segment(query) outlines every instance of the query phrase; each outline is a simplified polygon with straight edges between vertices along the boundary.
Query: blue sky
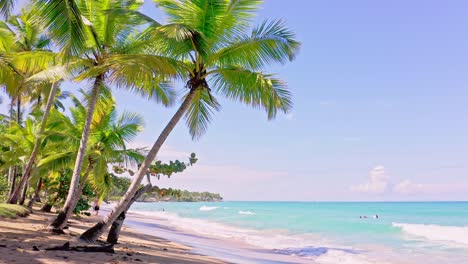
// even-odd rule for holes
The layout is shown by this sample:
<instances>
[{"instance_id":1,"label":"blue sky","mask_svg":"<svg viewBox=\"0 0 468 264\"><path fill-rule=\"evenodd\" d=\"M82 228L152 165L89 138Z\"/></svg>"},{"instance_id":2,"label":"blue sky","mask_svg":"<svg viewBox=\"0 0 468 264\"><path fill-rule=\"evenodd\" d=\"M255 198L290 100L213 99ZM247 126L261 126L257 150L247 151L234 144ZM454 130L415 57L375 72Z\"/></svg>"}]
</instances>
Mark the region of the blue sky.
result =
<instances>
[{"instance_id":1,"label":"blue sky","mask_svg":"<svg viewBox=\"0 0 468 264\"><path fill-rule=\"evenodd\" d=\"M184 158L189 152L197 152L200 162L185 172L157 182L164 187L174 187L192 190L219 192L229 200L468 200L468 38L466 32L468 21L466 1L405 1L401 0L385 1L360 0L350 1L288 1L270 0L265 3L256 21L273 18L283 18L296 33L302 44L301 52L295 61L286 65L270 67L268 71L277 73L287 82L294 95L294 110L288 115L279 115L276 120L268 122L263 112L222 100L223 110L215 116L207 133L198 141L192 141L185 126L182 122L170 136L159 158L164 159ZM167 109L119 90L115 94L120 109L143 113L146 122L145 131L136 139L135 146L151 145L176 108ZM163 19L150 1L145 1L144 12L158 19Z\"/></svg>"}]
</instances>

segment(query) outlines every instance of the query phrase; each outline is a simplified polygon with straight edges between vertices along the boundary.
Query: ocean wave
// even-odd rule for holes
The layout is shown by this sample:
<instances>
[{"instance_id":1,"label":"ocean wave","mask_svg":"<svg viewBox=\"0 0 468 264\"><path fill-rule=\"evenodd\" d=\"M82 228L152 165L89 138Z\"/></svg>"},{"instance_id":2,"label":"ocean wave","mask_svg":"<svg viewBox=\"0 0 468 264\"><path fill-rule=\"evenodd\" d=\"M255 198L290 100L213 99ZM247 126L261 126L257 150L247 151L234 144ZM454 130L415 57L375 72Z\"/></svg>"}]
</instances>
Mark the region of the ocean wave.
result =
<instances>
[{"instance_id":1,"label":"ocean wave","mask_svg":"<svg viewBox=\"0 0 468 264\"><path fill-rule=\"evenodd\" d=\"M157 219L164 219L169 221L172 227L201 235L223 239L231 239L243 242L251 245L268 249L276 249L313 246L317 243L324 242L319 236L312 234L305 234L301 235L295 234L291 234L286 230L258 230L240 227L203 219L182 217L177 214L172 212L152 211L132 211L132 213L143 214L146 216L153 215Z\"/></svg>"},{"instance_id":2,"label":"ocean wave","mask_svg":"<svg viewBox=\"0 0 468 264\"><path fill-rule=\"evenodd\" d=\"M255 213L250 211L238 211L238 214L249 215L255 215Z\"/></svg>"},{"instance_id":3,"label":"ocean wave","mask_svg":"<svg viewBox=\"0 0 468 264\"><path fill-rule=\"evenodd\" d=\"M311 233L301 234L292 234L285 230L276 229L264 230L258 230L240 227L235 226L203 219L182 217L175 213L158 211L132 211L133 213L156 216L156 219L164 219L170 222L171 228L175 228L196 234L208 237L238 241L253 246L269 250L278 254L296 256L312 260L316 263L321 264L343 263L348 264L371 264L382 263L375 261L371 261L365 256L356 251L351 248L334 245L332 246L320 236Z\"/></svg>"},{"instance_id":4,"label":"ocean wave","mask_svg":"<svg viewBox=\"0 0 468 264\"><path fill-rule=\"evenodd\" d=\"M413 236L420 237L431 241L446 242L460 244L464 246L468 246L468 226L462 226L464 227L456 226L446 226L434 225L418 224L396 223L392 223L392 226L400 228L404 232Z\"/></svg>"},{"instance_id":5,"label":"ocean wave","mask_svg":"<svg viewBox=\"0 0 468 264\"><path fill-rule=\"evenodd\" d=\"M215 210L219 207L213 206L214 207L207 206L202 206L198 209L201 211L210 211Z\"/></svg>"},{"instance_id":6,"label":"ocean wave","mask_svg":"<svg viewBox=\"0 0 468 264\"><path fill-rule=\"evenodd\" d=\"M374 264L378 263L383 264L384 262L369 259L367 256L360 254L363 252L357 250L344 248L326 247L305 247L301 248L296 248L278 249L273 251L277 253L294 256L297 256L309 259L313 259L314 263L325 264L343 263L350 264Z\"/></svg>"}]
</instances>

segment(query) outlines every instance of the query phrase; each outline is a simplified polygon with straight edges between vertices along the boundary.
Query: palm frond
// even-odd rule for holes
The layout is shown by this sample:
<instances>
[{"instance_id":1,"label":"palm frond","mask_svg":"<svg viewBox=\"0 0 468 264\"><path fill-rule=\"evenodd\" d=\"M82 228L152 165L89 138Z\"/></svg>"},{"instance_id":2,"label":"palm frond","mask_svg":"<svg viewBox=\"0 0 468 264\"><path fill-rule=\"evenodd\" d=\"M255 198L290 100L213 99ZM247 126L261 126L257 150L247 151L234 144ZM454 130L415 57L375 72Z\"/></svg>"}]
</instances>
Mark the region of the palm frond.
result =
<instances>
[{"instance_id":1,"label":"palm frond","mask_svg":"<svg viewBox=\"0 0 468 264\"><path fill-rule=\"evenodd\" d=\"M301 43L296 41L294 33L285 27L284 23L280 20L274 20L272 21L265 21L252 31L251 35L242 35L231 41L225 46L210 56L207 63L212 64L216 64L221 67L229 65L245 65L254 70L260 69L267 65L274 63L284 63L288 61L292 61L297 53Z\"/></svg>"},{"instance_id":2,"label":"palm frond","mask_svg":"<svg viewBox=\"0 0 468 264\"><path fill-rule=\"evenodd\" d=\"M274 77L274 75L268 74L264 74L260 72L255 72L238 67L233 67L229 68L220 69L211 77L216 90L228 98L242 102L255 108L262 108L267 112L269 120L275 117L278 110L286 113L291 109L292 105L291 94L284 82Z\"/></svg>"},{"instance_id":3,"label":"palm frond","mask_svg":"<svg viewBox=\"0 0 468 264\"><path fill-rule=\"evenodd\" d=\"M58 46L61 48L66 58L71 55L80 55L84 49L86 42L86 26L83 20L83 16L75 0L38 0L34 2L37 15L35 18L37 22L44 26L44 28L50 32Z\"/></svg>"},{"instance_id":4,"label":"palm frond","mask_svg":"<svg viewBox=\"0 0 468 264\"><path fill-rule=\"evenodd\" d=\"M186 124L193 139L197 139L203 135L206 131L211 119L214 112L220 110L220 105L216 99L211 95L210 95L208 90L204 89L198 89L195 93L194 98L190 106L185 115Z\"/></svg>"},{"instance_id":5,"label":"palm frond","mask_svg":"<svg viewBox=\"0 0 468 264\"><path fill-rule=\"evenodd\" d=\"M4 17L5 18L9 16L11 12L14 8L15 2L15 0L0 0L0 15Z\"/></svg>"}]
</instances>

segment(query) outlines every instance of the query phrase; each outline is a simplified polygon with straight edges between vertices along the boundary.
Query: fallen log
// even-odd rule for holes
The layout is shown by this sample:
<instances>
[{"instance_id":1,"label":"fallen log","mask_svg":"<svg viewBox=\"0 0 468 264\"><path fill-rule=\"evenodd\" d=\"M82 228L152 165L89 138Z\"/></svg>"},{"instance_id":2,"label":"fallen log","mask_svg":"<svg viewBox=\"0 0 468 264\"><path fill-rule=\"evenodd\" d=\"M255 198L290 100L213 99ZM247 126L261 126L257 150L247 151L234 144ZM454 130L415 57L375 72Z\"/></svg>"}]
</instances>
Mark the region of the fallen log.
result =
<instances>
[{"instance_id":1,"label":"fallen log","mask_svg":"<svg viewBox=\"0 0 468 264\"><path fill-rule=\"evenodd\" d=\"M44 249L49 251L51 250L66 251L87 252L98 252L111 253L115 253L112 243L111 245L99 246L75 246L71 247L69 242L67 242L61 246L52 247Z\"/></svg>"}]
</instances>

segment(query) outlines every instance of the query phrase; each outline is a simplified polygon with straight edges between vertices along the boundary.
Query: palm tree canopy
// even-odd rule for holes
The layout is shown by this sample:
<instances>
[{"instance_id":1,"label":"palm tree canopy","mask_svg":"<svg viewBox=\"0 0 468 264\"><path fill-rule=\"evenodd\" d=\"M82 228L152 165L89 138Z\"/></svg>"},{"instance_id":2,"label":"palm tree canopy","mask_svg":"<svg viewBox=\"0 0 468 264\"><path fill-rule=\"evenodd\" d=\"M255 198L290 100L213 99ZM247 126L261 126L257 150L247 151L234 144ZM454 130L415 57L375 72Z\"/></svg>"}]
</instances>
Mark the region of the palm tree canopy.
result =
<instances>
[{"instance_id":1,"label":"palm tree canopy","mask_svg":"<svg viewBox=\"0 0 468 264\"><path fill-rule=\"evenodd\" d=\"M172 105L175 94L166 81L167 77L174 77L182 71L183 65L170 57L149 53L148 49L154 44L146 38L141 37L139 29L149 22L153 25L158 24L138 11L143 2L134 0L70 1L72 0L37 0L35 6L39 10L37 18L50 32L57 46L61 48L61 54L68 63L60 67L53 67L34 76L37 79L72 79L76 81L91 80L103 75L105 85L123 88L166 105Z\"/></svg>"},{"instance_id":2,"label":"palm tree canopy","mask_svg":"<svg viewBox=\"0 0 468 264\"><path fill-rule=\"evenodd\" d=\"M168 24L161 26L151 26L145 33L151 37L155 43L153 51L184 62L186 73L189 77L186 87L195 90L195 97L185 117L192 137L197 138L204 133L214 112L220 109L220 105L211 93L213 91L229 99L241 102L256 108L262 108L267 112L269 120L274 118L278 111L287 112L292 108L291 94L285 83L272 74L262 72L265 67L273 63L283 63L293 60L301 44L295 39L295 34L285 26L284 22L280 20L265 21L251 29L251 20L263 1L241 0L153 0L168 15Z\"/></svg>"}]
</instances>

